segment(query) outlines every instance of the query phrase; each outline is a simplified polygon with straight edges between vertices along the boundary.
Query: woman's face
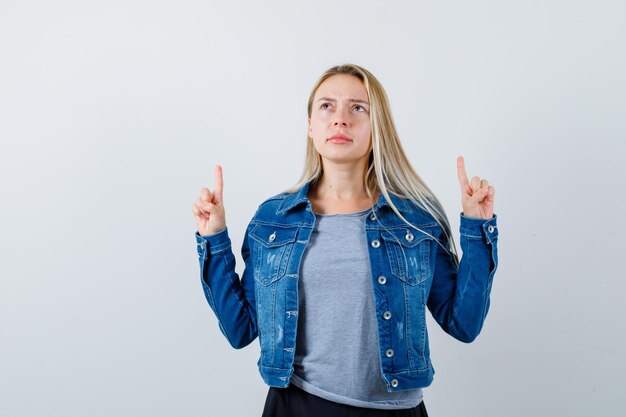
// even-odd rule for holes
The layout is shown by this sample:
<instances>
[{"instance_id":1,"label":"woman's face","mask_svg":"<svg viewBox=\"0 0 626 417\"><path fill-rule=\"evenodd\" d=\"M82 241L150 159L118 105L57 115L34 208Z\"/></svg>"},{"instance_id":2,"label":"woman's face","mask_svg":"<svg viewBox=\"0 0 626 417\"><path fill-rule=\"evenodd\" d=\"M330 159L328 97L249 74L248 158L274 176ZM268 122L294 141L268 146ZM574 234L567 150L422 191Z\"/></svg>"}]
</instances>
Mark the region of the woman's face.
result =
<instances>
[{"instance_id":1,"label":"woman's face","mask_svg":"<svg viewBox=\"0 0 626 417\"><path fill-rule=\"evenodd\" d=\"M367 93L361 81L352 75L338 74L330 77L321 84L315 93L312 105L311 116L308 120L308 133L314 143L315 148L321 155L323 159L335 162L355 162L361 159L367 160L371 146L371 129L369 115L370 108ZM332 137L338 135L344 135L348 139L333 139Z\"/></svg>"}]
</instances>

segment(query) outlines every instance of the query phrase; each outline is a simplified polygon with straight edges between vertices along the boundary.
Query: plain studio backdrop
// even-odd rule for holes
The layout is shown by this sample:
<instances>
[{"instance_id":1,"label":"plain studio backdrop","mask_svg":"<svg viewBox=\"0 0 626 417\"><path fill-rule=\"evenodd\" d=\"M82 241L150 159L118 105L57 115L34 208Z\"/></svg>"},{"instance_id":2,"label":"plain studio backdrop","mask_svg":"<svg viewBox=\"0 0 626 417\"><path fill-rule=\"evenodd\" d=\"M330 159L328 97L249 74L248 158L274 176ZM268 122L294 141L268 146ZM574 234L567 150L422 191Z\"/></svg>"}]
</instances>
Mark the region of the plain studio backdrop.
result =
<instances>
[{"instance_id":1,"label":"plain studio backdrop","mask_svg":"<svg viewBox=\"0 0 626 417\"><path fill-rule=\"evenodd\" d=\"M352 62L371 70L386 88L399 134L412 165L443 202L457 240L461 205L455 157L464 155L468 175L484 177L496 188L495 211L499 218L499 266L494 280L490 311L479 338L467 345L445 334L427 312L435 379L423 393L430 416L622 416L625 371L624 253L626 168L626 4L622 1L536 1L360 2L62 1L0 1L0 257L0 416L260 416L268 388L258 374L259 341L235 351L222 335L201 288L191 205L203 186L213 187L215 164L223 165L226 216L240 275L243 267L240 250L245 228L261 201L295 183L303 167L306 133L306 100L315 80L331 65Z\"/></svg>"}]
</instances>

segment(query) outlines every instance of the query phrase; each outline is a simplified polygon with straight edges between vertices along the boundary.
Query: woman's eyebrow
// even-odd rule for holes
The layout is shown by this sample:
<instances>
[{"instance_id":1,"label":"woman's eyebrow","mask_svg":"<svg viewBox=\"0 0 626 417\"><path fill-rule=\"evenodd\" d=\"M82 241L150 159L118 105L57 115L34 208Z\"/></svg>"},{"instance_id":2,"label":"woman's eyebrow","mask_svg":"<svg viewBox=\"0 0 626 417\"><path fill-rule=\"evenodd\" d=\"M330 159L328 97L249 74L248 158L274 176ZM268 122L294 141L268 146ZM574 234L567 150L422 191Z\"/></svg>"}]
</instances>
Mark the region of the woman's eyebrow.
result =
<instances>
[{"instance_id":1,"label":"woman's eyebrow","mask_svg":"<svg viewBox=\"0 0 626 417\"><path fill-rule=\"evenodd\" d=\"M363 103L369 105L369 102L365 100L359 99L348 99L346 100L352 102ZM336 102L336 99L328 97L322 97L317 100L318 101L327 101Z\"/></svg>"}]
</instances>

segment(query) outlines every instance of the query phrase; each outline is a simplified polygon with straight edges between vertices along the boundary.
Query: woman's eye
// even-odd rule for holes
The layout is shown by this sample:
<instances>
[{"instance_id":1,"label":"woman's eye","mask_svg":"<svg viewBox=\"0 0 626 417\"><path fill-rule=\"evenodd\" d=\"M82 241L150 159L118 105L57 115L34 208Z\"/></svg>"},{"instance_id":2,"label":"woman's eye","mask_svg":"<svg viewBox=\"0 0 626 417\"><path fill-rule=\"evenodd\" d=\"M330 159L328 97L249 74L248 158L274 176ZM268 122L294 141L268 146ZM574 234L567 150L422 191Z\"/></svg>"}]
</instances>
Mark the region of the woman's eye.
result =
<instances>
[{"instance_id":1,"label":"woman's eye","mask_svg":"<svg viewBox=\"0 0 626 417\"><path fill-rule=\"evenodd\" d=\"M355 109L359 112L366 112L367 110L364 106L358 105L356 105L352 108ZM324 103L320 105L320 109L325 110L331 107L329 103Z\"/></svg>"}]
</instances>

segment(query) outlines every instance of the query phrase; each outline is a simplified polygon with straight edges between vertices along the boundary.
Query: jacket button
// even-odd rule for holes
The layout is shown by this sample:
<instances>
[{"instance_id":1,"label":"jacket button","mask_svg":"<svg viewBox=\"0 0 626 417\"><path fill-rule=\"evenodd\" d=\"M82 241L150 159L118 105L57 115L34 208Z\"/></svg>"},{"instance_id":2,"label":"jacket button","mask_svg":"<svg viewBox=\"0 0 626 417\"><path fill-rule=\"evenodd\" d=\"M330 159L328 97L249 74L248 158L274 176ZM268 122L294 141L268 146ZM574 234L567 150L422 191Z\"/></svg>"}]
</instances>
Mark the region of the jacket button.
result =
<instances>
[{"instance_id":1,"label":"jacket button","mask_svg":"<svg viewBox=\"0 0 626 417\"><path fill-rule=\"evenodd\" d=\"M372 247L377 248L380 246L380 242L377 240L373 240L371 243Z\"/></svg>"},{"instance_id":2,"label":"jacket button","mask_svg":"<svg viewBox=\"0 0 626 417\"><path fill-rule=\"evenodd\" d=\"M410 231L406 233L405 239L410 242L414 239L414 238L413 234Z\"/></svg>"},{"instance_id":3,"label":"jacket button","mask_svg":"<svg viewBox=\"0 0 626 417\"><path fill-rule=\"evenodd\" d=\"M394 388L398 386L398 381L397 379L393 379L391 382L392 387L394 387Z\"/></svg>"},{"instance_id":4,"label":"jacket button","mask_svg":"<svg viewBox=\"0 0 626 417\"><path fill-rule=\"evenodd\" d=\"M381 276L378 277L378 283L382 285L386 284L386 277L381 275Z\"/></svg>"},{"instance_id":5,"label":"jacket button","mask_svg":"<svg viewBox=\"0 0 626 417\"><path fill-rule=\"evenodd\" d=\"M386 355L387 357L391 357L395 354L394 353L393 349L387 349L386 351Z\"/></svg>"},{"instance_id":6,"label":"jacket button","mask_svg":"<svg viewBox=\"0 0 626 417\"><path fill-rule=\"evenodd\" d=\"M370 216L370 220L372 220L372 221L376 220L376 216L373 212Z\"/></svg>"},{"instance_id":7,"label":"jacket button","mask_svg":"<svg viewBox=\"0 0 626 417\"><path fill-rule=\"evenodd\" d=\"M392 315L390 311L385 311L383 314L384 319L388 320L390 319Z\"/></svg>"},{"instance_id":8,"label":"jacket button","mask_svg":"<svg viewBox=\"0 0 626 417\"><path fill-rule=\"evenodd\" d=\"M269 242L273 242L275 240L276 236L276 232L273 232L269 237Z\"/></svg>"},{"instance_id":9,"label":"jacket button","mask_svg":"<svg viewBox=\"0 0 626 417\"><path fill-rule=\"evenodd\" d=\"M488 228L489 233L493 233L493 232L495 228L493 225L489 225Z\"/></svg>"}]
</instances>

